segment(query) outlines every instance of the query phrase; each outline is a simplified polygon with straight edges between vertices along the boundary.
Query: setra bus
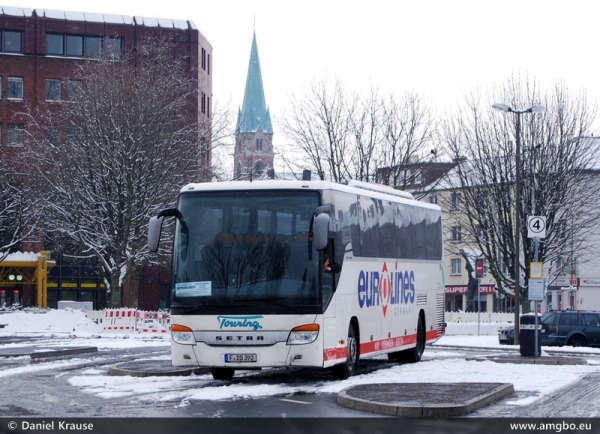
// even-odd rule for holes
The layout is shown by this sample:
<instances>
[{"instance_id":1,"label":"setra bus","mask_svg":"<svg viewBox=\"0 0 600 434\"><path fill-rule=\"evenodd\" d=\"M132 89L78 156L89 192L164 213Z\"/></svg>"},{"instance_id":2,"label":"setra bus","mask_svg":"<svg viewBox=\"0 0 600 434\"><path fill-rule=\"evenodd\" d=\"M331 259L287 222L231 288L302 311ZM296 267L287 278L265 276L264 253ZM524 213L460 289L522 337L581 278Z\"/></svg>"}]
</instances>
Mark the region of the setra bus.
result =
<instances>
[{"instance_id":1,"label":"setra bus","mask_svg":"<svg viewBox=\"0 0 600 434\"><path fill-rule=\"evenodd\" d=\"M387 354L390 361L419 362L426 344L435 341L445 334L442 218L438 205L417 201L410 194L382 185L350 180L347 185L324 181L284 181L270 180L188 184L181 190L176 208L162 210L149 221L148 246L151 251L157 251L164 217L176 217L172 257L171 334L172 364L176 366L210 367L214 379L230 380L238 370L272 367L329 367L336 379L353 376L360 358ZM326 254L336 266L329 272L324 270L323 263Z\"/></svg>"}]
</instances>

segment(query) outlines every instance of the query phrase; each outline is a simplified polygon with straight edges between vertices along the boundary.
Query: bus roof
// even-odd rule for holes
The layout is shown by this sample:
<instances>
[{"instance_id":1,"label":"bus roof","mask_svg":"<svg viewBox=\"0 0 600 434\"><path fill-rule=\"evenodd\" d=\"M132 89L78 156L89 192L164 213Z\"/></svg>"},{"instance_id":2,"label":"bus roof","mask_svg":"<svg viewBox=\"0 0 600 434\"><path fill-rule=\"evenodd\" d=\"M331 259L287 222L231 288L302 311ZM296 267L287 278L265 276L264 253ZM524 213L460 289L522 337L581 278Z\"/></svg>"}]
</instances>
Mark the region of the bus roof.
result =
<instances>
[{"instance_id":1,"label":"bus roof","mask_svg":"<svg viewBox=\"0 0 600 434\"><path fill-rule=\"evenodd\" d=\"M351 180L347 185L334 182L317 180L313 181L293 180L260 180L256 181L237 181L194 183L187 184L181 189L181 193L185 193L203 191L224 191L247 190L266 190L273 189L280 190L284 189L297 190L333 190L371 197L384 200L398 201L435 209L440 209L437 205L432 204L415 200L412 194L383 185Z\"/></svg>"}]
</instances>

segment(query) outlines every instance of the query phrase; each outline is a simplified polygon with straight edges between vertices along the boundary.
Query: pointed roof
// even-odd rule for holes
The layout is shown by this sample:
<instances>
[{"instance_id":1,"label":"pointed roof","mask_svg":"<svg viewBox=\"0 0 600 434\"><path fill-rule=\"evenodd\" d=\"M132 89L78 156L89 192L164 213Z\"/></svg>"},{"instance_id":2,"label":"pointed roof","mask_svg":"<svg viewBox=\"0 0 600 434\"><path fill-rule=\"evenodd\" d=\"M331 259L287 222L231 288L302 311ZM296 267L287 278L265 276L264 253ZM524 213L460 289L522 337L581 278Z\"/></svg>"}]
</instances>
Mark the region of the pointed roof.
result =
<instances>
[{"instance_id":1,"label":"pointed roof","mask_svg":"<svg viewBox=\"0 0 600 434\"><path fill-rule=\"evenodd\" d=\"M238 112L237 128L238 132L255 132L260 127L263 132L268 133L273 133L269 109L266 106L263 86L260 65L255 32L254 31L244 97L242 109Z\"/></svg>"}]
</instances>

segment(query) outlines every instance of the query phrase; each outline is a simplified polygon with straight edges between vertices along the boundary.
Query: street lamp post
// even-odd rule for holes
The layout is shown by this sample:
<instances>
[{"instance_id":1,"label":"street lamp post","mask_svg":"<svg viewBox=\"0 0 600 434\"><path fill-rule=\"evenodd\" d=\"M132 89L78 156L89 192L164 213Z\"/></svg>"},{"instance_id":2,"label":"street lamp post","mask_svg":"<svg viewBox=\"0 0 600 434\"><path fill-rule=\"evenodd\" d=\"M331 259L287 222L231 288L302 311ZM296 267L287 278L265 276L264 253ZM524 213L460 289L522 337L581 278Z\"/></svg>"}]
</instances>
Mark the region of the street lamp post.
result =
<instances>
[{"instance_id":1,"label":"street lamp post","mask_svg":"<svg viewBox=\"0 0 600 434\"><path fill-rule=\"evenodd\" d=\"M514 289L514 310L515 344L519 344L520 303L519 285L520 279L520 267L519 263L520 251L520 215L521 211L520 192L520 145L521 115L525 113L540 113L544 111L546 107L539 105L535 105L523 110L515 110L506 104L496 103L491 107L504 112L516 114L516 137L515 160L515 168L516 172L515 181L515 244L514 275L515 282Z\"/></svg>"}]
</instances>

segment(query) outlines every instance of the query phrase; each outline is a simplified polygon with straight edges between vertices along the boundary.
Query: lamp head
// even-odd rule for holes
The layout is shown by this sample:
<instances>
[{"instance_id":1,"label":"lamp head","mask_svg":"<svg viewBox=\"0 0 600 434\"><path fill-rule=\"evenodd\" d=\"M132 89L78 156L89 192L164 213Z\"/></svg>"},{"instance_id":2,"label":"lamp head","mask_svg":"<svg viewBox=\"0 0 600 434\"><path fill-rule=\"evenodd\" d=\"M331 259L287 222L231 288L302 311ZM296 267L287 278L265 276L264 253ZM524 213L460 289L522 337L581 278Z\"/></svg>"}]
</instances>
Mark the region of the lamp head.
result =
<instances>
[{"instance_id":1,"label":"lamp head","mask_svg":"<svg viewBox=\"0 0 600 434\"><path fill-rule=\"evenodd\" d=\"M541 105L535 105L531 107L527 110L527 111L531 113L540 113L545 111L545 107Z\"/></svg>"},{"instance_id":2,"label":"lamp head","mask_svg":"<svg viewBox=\"0 0 600 434\"><path fill-rule=\"evenodd\" d=\"M505 112L511 112L513 111L512 108L505 104L500 103L496 103L492 105L492 108Z\"/></svg>"}]
</instances>

